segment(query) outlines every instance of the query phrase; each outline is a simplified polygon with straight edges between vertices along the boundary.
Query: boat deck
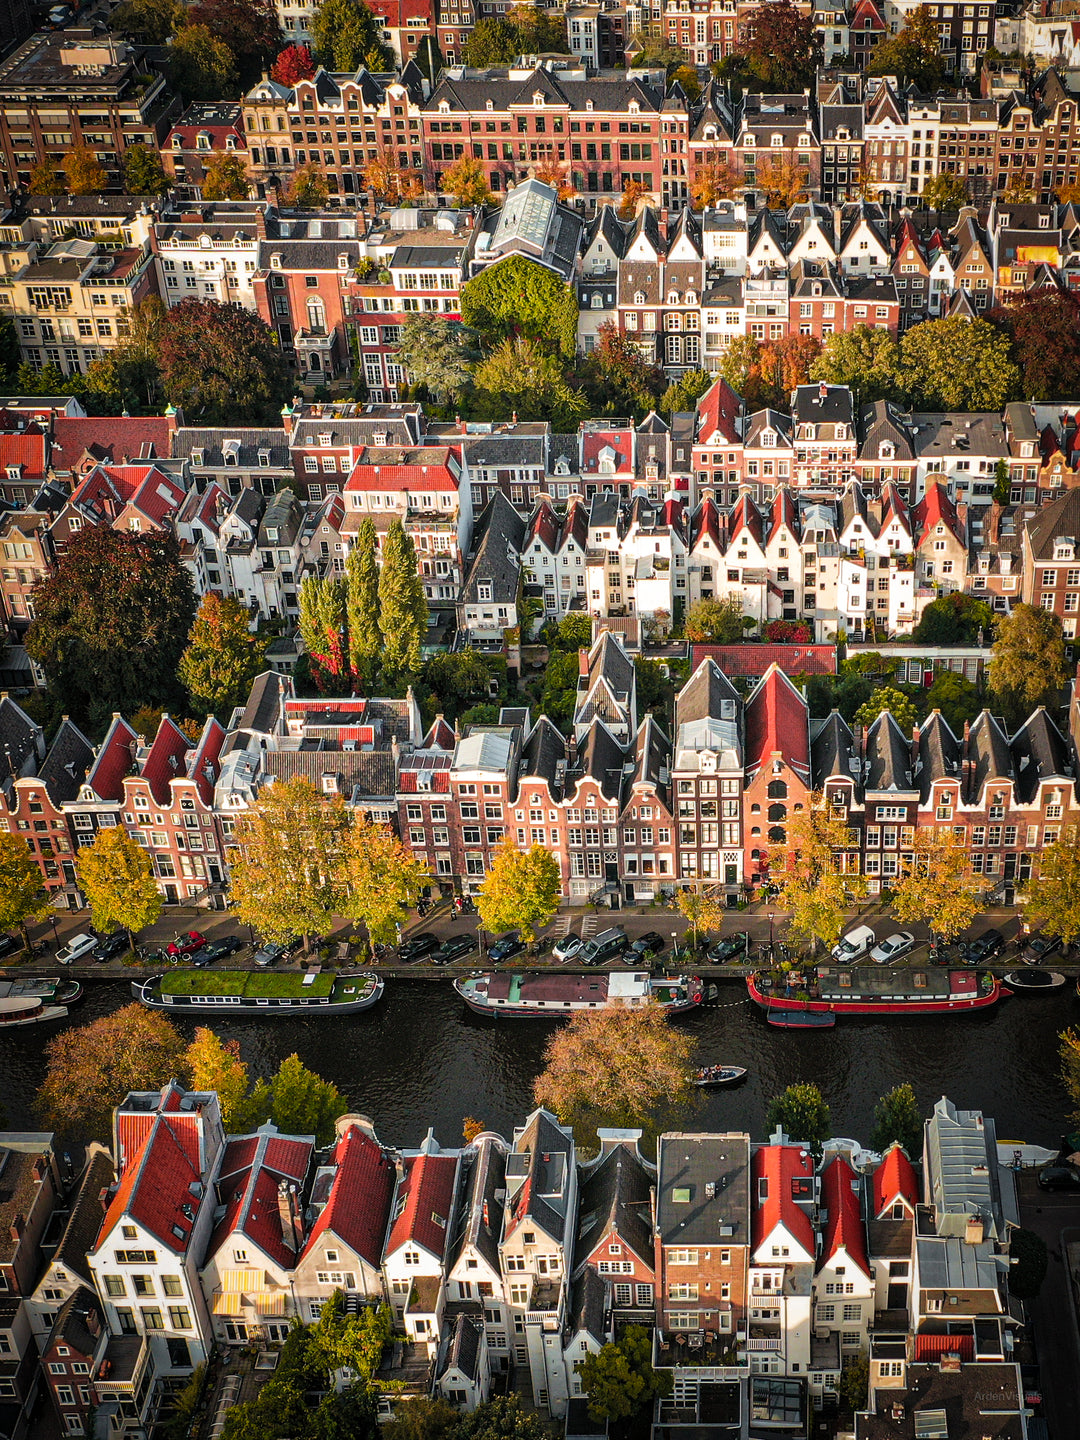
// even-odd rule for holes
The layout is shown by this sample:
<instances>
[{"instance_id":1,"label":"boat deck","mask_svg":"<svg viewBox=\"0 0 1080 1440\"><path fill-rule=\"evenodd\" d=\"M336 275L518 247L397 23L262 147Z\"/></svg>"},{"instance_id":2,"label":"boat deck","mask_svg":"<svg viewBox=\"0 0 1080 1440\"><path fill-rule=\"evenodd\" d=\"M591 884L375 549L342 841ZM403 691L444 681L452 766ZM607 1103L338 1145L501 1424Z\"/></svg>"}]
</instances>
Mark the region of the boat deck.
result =
<instances>
[{"instance_id":1,"label":"boat deck","mask_svg":"<svg viewBox=\"0 0 1080 1440\"><path fill-rule=\"evenodd\" d=\"M876 967L819 967L817 991L822 999L840 1001L857 998L922 1000L928 998L974 998L980 994L980 981L978 973L970 970L918 969L906 967L880 968Z\"/></svg>"},{"instance_id":2,"label":"boat deck","mask_svg":"<svg viewBox=\"0 0 1080 1440\"><path fill-rule=\"evenodd\" d=\"M608 997L608 979L607 975L539 974L496 972L487 976L478 977L471 987L478 996L486 996L493 1001L505 1001L511 1004L524 1003L569 1003L573 1004L604 1003Z\"/></svg>"}]
</instances>

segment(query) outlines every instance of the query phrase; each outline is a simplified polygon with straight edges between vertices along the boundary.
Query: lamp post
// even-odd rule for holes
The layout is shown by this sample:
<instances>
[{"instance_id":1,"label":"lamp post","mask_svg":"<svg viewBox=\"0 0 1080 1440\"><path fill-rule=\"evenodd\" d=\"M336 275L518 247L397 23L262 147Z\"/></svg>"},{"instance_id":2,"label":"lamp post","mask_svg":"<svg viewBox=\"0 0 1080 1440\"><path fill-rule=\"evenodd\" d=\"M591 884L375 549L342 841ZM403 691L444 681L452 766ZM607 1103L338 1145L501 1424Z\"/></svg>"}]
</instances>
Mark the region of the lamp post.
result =
<instances>
[{"instance_id":1,"label":"lamp post","mask_svg":"<svg viewBox=\"0 0 1080 1440\"><path fill-rule=\"evenodd\" d=\"M672 946L673 958L677 963L678 957L678 950L677 931L672 931Z\"/></svg>"},{"instance_id":2,"label":"lamp post","mask_svg":"<svg viewBox=\"0 0 1080 1440\"><path fill-rule=\"evenodd\" d=\"M769 962L772 963L773 959L773 938L774 914L770 911L769 916Z\"/></svg>"}]
</instances>

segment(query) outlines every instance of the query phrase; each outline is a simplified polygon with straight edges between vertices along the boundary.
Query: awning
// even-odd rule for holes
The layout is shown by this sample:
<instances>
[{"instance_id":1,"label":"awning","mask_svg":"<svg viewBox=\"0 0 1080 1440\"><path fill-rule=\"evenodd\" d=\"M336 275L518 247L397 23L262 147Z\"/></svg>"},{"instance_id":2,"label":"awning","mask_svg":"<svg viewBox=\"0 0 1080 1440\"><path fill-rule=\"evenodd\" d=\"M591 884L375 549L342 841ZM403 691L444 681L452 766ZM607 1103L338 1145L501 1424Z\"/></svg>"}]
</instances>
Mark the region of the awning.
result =
<instances>
[{"instance_id":1,"label":"awning","mask_svg":"<svg viewBox=\"0 0 1080 1440\"><path fill-rule=\"evenodd\" d=\"M262 1292L253 1296L253 1300L256 1311L263 1316L283 1316L286 1312L286 1295L283 1290L273 1294Z\"/></svg>"},{"instance_id":2,"label":"awning","mask_svg":"<svg viewBox=\"0 0 1080 1440\"><path fill-rule=\"evenodd\" d=\"M213 1295L212 1310L213 1315L224 1315L237 1316L242 1313L243 1305L243 1295L238 1292L220 1292Z\"/></svg>"},{"instance_id":3,"label":"awning","mask_svg":"<svg viewBox=\"0 0 1080 1440\"><path fill-rule=\"evenodd\" d=\"M221 1289L225 1292L235 1292L239 1293L257 1291L265 1289L265 1273L257 1269L240 1269L238 1270L222 1270L221 1275Z\"/></svg>"}]
</instances>

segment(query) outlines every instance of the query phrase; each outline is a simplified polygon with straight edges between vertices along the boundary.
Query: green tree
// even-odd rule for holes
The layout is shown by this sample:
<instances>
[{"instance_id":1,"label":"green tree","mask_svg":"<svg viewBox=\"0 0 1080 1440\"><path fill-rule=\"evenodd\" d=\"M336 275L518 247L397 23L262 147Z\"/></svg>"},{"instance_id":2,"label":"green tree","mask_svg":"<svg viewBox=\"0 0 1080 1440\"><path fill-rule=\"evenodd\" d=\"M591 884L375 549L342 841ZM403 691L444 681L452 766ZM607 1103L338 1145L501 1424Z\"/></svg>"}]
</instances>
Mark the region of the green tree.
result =
<instances>
[{"instance_id":1,"label":"green tree","mask_svg":"<svg viewBox=\"0 0 1080 1440\"><path fill-rule=\"evenodd\" d=\"M993 616L989 604L970 595L958 591L940 597L927 606L912 634L913 641L932 646L955 645L970 645L977 641L981 632L988 633Z\"/></svg>"},{"instance_id":2,"label":"green tree","mask_svg":"<svg viewBox=\"0 0 1080 1440\"><path fill-rule=\"evenodd\" d=\"M820 793L810 796L803 810L790 816L786 824L786 839L769 847L769 877L778 887L777 910L789 912L789 929L797 944L809 943L833 946L840 937L848 909L866 895L866 881L857 871L858 840L844 819L831 816Z\"/></svg>"},{"instance_id":3,"label":"green tree","mask_svg":"<svg viewBox=\"0 0 1080 1440\"><path fill-rule=\"evenodd\" d=\"M73 718L103 725L114 712L129 714L145 703L169 703L179 695L175 672L194 619L195 605L191 577L180 561L176 538L165 532L140 533L90 525L70 538L52 570L33 588L35 618L26 636L27 651L47 671L51 690Z\"/></svg>"},{"instance_id":4,"label":"green tree","mask_svg":"<svg viewBox=\"0 0 1080 1440\"><path fill-rule=\"evenodd\" d=\"M392 674L419 670L421 646L427 633L428 607L412 538L405 531L400 519L396 518L390 524L383 546L383 563L379 578L379 623L383 638L382 662L384 670Z\"/></svg>"},{"instance_id":5,"label":"green tree","mask_svg":"<svg viewBox=\"0 0 1080 1440\"><path fill-rule=\"evenodd\" d=\"M423 670L423 682L429 686L443 714L452 719L470 703L489 694L489 686L494 679L502 689L506 677L504 658L483 654L471 646L459 651L435 653L426 663Z\"/></svg>"},{"instance_id":6,"label":"green tree","mask_svg":"<svg viewBox=\"0 0 1080 1440\"><path fill-rule=\"evenodd\" d=\"M166 174L158 151L146 144L134 144L125 150L123 158L123 175L125 192L130 195L164 195L173 185L172 179Z\"/></svg>"},{"instance_id":7,"label":"green tree","mask_svg":"<svg viewBox=\"0 0 1080 1440\"><path fill-rule=\"evenodd\" d=\"M299 776L263 788L252 806L236 816L233 837L236 849L230 857L230 904L238 923L249 925L270 941L287 941L300 934L305 938L328 933L346 898L343 893L344 853L350 819L342 798L322 796L308 778Z\"/></svg>"},{"instance_id":8,"label":"green tree","mask_svg":"<svg viewBox=\"0 0 1080 1440\"><path fill-rule=\"evenodd\" d=\"M480 1406L470 1415L462 1417L463 1440L549 1440L550 1433L547 1426L535 1412L524 1410L517 1395L512 1393L507 1396L497 1396Z\"/></svg>"},{"instance_id":9,"label":"green tree","mask_svg":"<svg viewBox=\"0 0 1080 1440\"><path fill-rule=\"evenodd\" d=\"M464 155L451 164L439 178L439 187L443 193L451 196L459 208L469 208L488 205L493 198L489 188L485 171L480 161L470 155Z\"/></svg>"},{"instance_id":10,"label":"green tree","mask_svg":"<svg viewBox=\"0 0 1080 1440\"><path fill-rule=\"evenodd\" d=\"M187 646L180 658L178 673L194 704L205 713L215 713L226 718L234 707L243 703L254 679L262 668L268 641L250 632L250 612L234 598L225 598L214 592L208 592L201 601Z\"/></svg>"},{"instance_id":11,"label":"green tree","mask_svg":"<svg viewBox=\"0 0 1080 1440\"><path fill-rule=\"evenodd\" d=\"M853 1413L858 1413L865 1410L869 1391L870 1364L868 1352L862 1350L844 1364L841 1372L840 1385L840 1395Z\"/></svg>"},{"instance_id":12,"label":"green tree","mask_svg":"<svg viewBox=\"0 0 1080 1440\"><path fill-rule=\"evenodd\" d=\"M865 727L870 727L882 712L888 710L904 734L910 737L914 726L918 722L919 714L913 702L906 694L892 686L883 685L874 689L866 703L860 707L855 716L856 722Z\"/></svg>"},{"instance_id":13,"label":"green tree","mask_svg":"<svg viewBox=\"0 0 1080 1440\"><path fill-rule=\"evenodd\" d=\"M211 1028L196 1027L194 1038L187 1049L185 1060L192 1090L199 1092L214 1091L218 1096L224 1129L230 1133L242 1133L248 1128L251 1117L248 1096L249 1080L247 1067L241 1058L239 1040L222 1040Z\"/></svg>"},{"instance_id":14,"label":"green tree","mask_svg":"<svg viewBox=\"0 0 1080 1440\"><path fill-rule=\"evenodd\" d=\"M557 858L544 847L536 844L524 851L507 837L496 851L477 902L477 908L483 928L495 934L518 928L524 941L531 943L536 937L536 932L546 926L557 911L561 894L561 875Z\"/></svg>"},{"instance_id":15,"label":"green tree","mask_svg":"<svg viewBox=\"0 0 1080 1440\"><path fill-rule=\"evenodd\" d=\"M1040 705L1053 704L1070 678L1066 657L1061 620L1051 612L1022 603L1015 605L1010 613L997 618L989 675L990 689L1010 720L1019 722Z\"/></svg>"},{"instance_id":16,"label":"green tree","mask_svg":"<svg viewBox=\"0 0 1080 1440\"><path fill-rule=\"evenodd\" d=\"M958 844L951 830L938 831L931 827L921 827L916 831L909 858L904 861L901 875L894 887L893 912L901 923L927 922L933 933L947 944L956 939L973 921L981 909L981 881L972 871L970 857L964 845Z\"/></svg>"},{"instance_id":17,"label":"green tree","mask_svg":"<svg viewBox=\"0 0 1080 1440\"><path fill-rule=\"evenodd\" d=\"M323 1079L306 1067L295 1053L282 1061L270 1081L257 1081L249 1101L259 1124L269 1120L283 1133L289 1135L313 1134L320 1149L334 1141L335 1121L348 1110L348 1104L332 1083Z\"/></svg>"},{"instance_id":18,"label":"green tree","mask_svg":"<svg viewBox=\"0 0 1080 1440\"><path fill-rule=\"evenodd\" d=\"M640 417L655 407L664 383L662 371L646 359L639 348L611 322L605 322L599 327L594 348L579 371L592 412Z\"/></svg>"},{"instance_id":19,"label":"green tree","mask_svg":"<svg viewBox=\"0 0 1080 1440\"><path fill-rule=\"evenodd\" d=\"M205 164L201 190L203 198L208 201L239 201L248 198L251 184L243 154L230 151L217 151L212 154Z\"/></svg>"},{"instance_id":20,"label":"green tree","mask_svg":"<svg viewBox=\"0 0 1080 1440\"><path fill-rule=\"evenodd\" d=\"M617 1342L607 1344L596 1354L591 1353L575 1364L587 1402L589 1414L594 1420L619 1423L628 1421L656 1399L670 1395L673 1388L673 1376L669 1370L656 1371L651 1364L652 1333L642 1325L628 1325L622 1331Z\"/></svg>"},{"instance_id":21,"label":"green tree","mask_svg":"<svg viewBox=\"0 0 1080 1440\"><path fill-rule=\"evenodd\" d=\"M934 411L999 412L1019 393L1019 372L1011 360L1009 339L985 320L968 321L960 317L947 317L918 324L907 331L901 343L901 379L915 409Z\"/></svg>"},{"instance_id":22,"label":"green tree","mask_svg":"<svg viewBox=\"0 0 1080 1440\"><path fill-rule=\"evenodd\" d=\"M735 392L744 398L756 371L760 369L761 345L752 335L734 335L721 354L716 373L721 378L725 379Z\"/></svg>"},{"instance_id":23,"label":"green tree","mask_svg":"<svg viewBox=\"0 0 1080 1440\"><path fill-rule=\"evenodd\" d=\"M411 853L387 826L376 824L357 816L353 821L345 841L345 863L346 885L343 915L364 924L372 943L392 943L430 877L425 864Z\"/></svg>"},{"instance_id":24,"label":"green tree","mask_svg":"<svg viewBox=\"0 0 1080 1440\"><path fill-rule=\"evenodd\" d=\"M701 933L720 932L723 919L723 906L717 897L707 889L689 886L676 891L675 901L677 909L686 920L693 933L695 951L699 947Z\"/></svg>"},{"instance_id":25,"label":"green tree","mask_svg":"<svg viewBox=\"0 0 1080 1440\"><path fill-rule=\"evenodd\" d=\"M825 339L821 353L809 368L809 379L835 385L847 385L854 391L859 405L883 399L898 399L901 392L899 376L900 348L888 330L860 324L849 330L837 332Z\"/></svg>"},{"instance_id":26,"label":"green tree","mask_svg":"<svg viewBox=\"0 0 1080 1440\"><path fill-rule=\"evenodd\" d=\"M137 844L122 826L98 831L94 843L79 850L76 865L80 884L91 910L94 927L100 933L110 933L120 928L127 931L130 944L134 949L135 934L159 919L163 902L154 877L150 858L145 849Z\"/></svg>"},{"instance_id":27,"label":"green tree","mask_svg":"<svg viewBox=\"0 0 1080 1440\"><path fill-rule=\"evenodd\" d=\"M873 51L866 73L870 75L890 75L898 77L902 84L910 84L925 94L934 94L939 90L945 77L947 67L941 53L937 22L932 9L924 4L906 14L901 31L895 36L884 38Z\"/></svg>"},{"instance_id":28,"label":"green tree","mask_svg":"<svg viewBox=\"0 0 1080 1440\"><path fill-rule=\"evenodd\" d=\"M938 709L956 736L962 735L965 722L973 722L982 707L980 694L976 685L961 674L950 670L939 672L927 694L927 706L930 711Z\"/></svg>"},{"instance_id":29,"label":"green tree","mask_svg":"<svg viewBox=\"0 0 1080 1440\"><path fill-rule=\"evenodd\" d=\"M905 1082L896 1086L878 1099L874 1112L874 1125L870 1140L871 1149L883 1154L895 1140L901 1144L909 1158L919 1159L922 1148L923 1120L913 1087Z\"/></svg>"},{"instance_id":30,"label":"green tree","mask_svg":"<svg viewBox=\"0 0 1080 1440\"><path fill-rule=\"evenodd\" d=\"M371 680L382 648L379 614L379 575L377 557L377 536L374 521L366 516L358 530L357 541L346 559L347 623L350 667L354 674Z\"/></svg>"},{"instance_id":31,"label":"green tree","mask_svg":"<svg viewBox=\"0 0 1080 1440\"><path fill-rule=\"evenodd\" d=\"M667 387L658 406L663 413L670 414L695 411L699 398L714 384L715 377L708 372L701 370L687 371Z\"/></svg>"},{"instance_id":32,"label":"green tree","mask_svg":"<svg viewBox=\"0 0 1080 1440\"><path fill-rule=\"evenodd\" d=\"M339 690L346 684L348 675L347 596L346 580L331 573L323 577L312 573L304 577L300 587L298 599L298 626L302 640L313 667L313 677L320 690Z\"/></svg>"},{"instance_id":33,"label":"green tree","mask_svg":"<svg viewBox=\"0 0 1080 1440\"><path fill-rule=\"evenodd\" d=\"M158 412L161 407L161 379L158 361L158 346L167 307L159 297L151 294L131 308L124 307L118 318L118 330L122 326L126 332L101 360L91 362L86 379L92 391L109 397L116 410L128 409L132 413Z\"/></svg>"},{"instance_id":34,"label":"green tree","mask_svg":"<svg viewBox=\"0 0 1080 1440\"><path fill-rule=\"evenodd\" d=\"M812 1083L794 1083L769 1101L766 1116L766 1131L770 1136L780 1127L790 1140L808 1143L815 1155L820 1156L822 1144L831 1134L831 1112L817 1085Z\"/></svg>"},{"instance_id":35,"label":"green tree","mask_svg":"<svg viewBox=\"0 0 1080 1440\"><path fill-rule=\"evenodd\" d=\"M1027 898L1024 907L1025 921L1031 925L1045 923L1048 932L1061 938L1065 945L1072 946L1080 937L1080 848L1076 827L1069 825L1064 828L1057 841L1043 848L1039 856L1037 877L1026 884Z\"/></svg>"},{"instance_id":36,"label":"green tree","mask_svg":"<svg viewBox=\"0 0 1080 1440\"><path fill-rule=\"evenodd\" d=\"M747 71L759 81L763 90L780 93L793 93L813 85L817 67L822 57L822 43L809 13L803 13L789 0L771 0L770 4L754 8L740 31L739 52Z\"/></svg>"},{"instance_id":37,"label":"green tree","mask_svg":"<svg viewBox=\"0 0 1080 1440\"><path fill-rule=\"evenodd\" d=\"M937 211L956 210L970 203L970 197L966 182L950 171L946 170L936 174L923 185L923 199L929 208Z\"/></svg>"},{"instance_id":38,"label":"green tree","mask_svg":"<svg viewBox=\"0 0 1080 1440\"><path fill-rule=\"evenodd\" d=\"M281 48L284 39L273 0L196 0L188 12L188 23L206 26L213 35L227 43L237 62L241 87L245 90L258 81L260 73L264 74Z\"/></svg>"},{"instance_id":39,"label":"green tree","mask_svg":"<svg viewBox=\"0 0 1080 1440\"><path fill-rule=\"evenodd\" d=\"M521 54L529 55L549 52L568 53L565 17L559 14L553 15L529 3L517 3L510 12L509 18L517 30Z\"/></svg>"},{"instance_id":40,"label":"green tree","mask_svg":"<svg viewBox=\"0 0 1080 1440\"><path fill-rule=\"evenodd\" d=\"M62 165L66 178L68 192L73 195L84 195L99 194L107 188L108 180L107 172L97 159L95 154L86 144L80 144L65 152Z\"/></svg>"},{"instance_id":41,"label":"green tree","mask_svg":"<svg viewBox=\"0 0 1080 1440\"><path fill-rule=\"evenodd\" d=\"M753 623L743 613L741 601L735 595L722 599L702 599L692 605L684 623L684 633L687 639L694 643L732 644L744 639L746 631Z\"/></svg>"},{"instance_id":42,"label":"green tree","mask_svg":"<svg viewBox=\"0 0 1080 1440\"><path fill-rule=\"evenodd\" d=\"M393 1419L381 1427L381 1433L389 1440L460 1440L462 1417L458 1409L440 1396L422 1396L397 1406Z\"/></svg>"},{"instance_id":43,"label":"green tree","mask_svg":"<svg viewBox=\"0 0 1080 1440\"><path fill-rule=\"evenodd\" d=\"M223 98L234 98L238 90L238 75L234 53L225 42L215 37L205 25L185 25L174 38L169 49L169 73L174 88L180 91L188 103Z\"/></svg>"},{"instance_id":44,"label":"green tree","mask_svg":"<svg viewBox=\"0 0 1080 1440\"><path fill-rule=\"evenodd\" d=\"M522 53L518 28L509 20L500 16L488 16L478 19L470 32L462 53L463 63L471 67L481 68L511 64Z\"/></svg>"},{"instance_id":45,"label":"green tree","mask_svg":"<svg viewBox=\"0 0 1080 1440\"><path fill-rule=\"evenodd\" d=\"M569 734L574 710L579 662L577 652L557 650L551 653L544 675L544 686L540 701L540 712L551 720L553 724L565 734Z\"/></svg>"},{"instance_id":46,"label":"green tree","mask_svg":"<svg viewBox=\"0 0 1080 1440\"><path fill-rule=\"evenodd\" d=\"M999 459L995 465L995 484L993 494L993 502L1003 507L1009 503L1011 495L1011 478L1008 463L1003 459Z\"/></svg>"},{"instance_id":47,"label":"green tree","mask_svg":"<svg viewBox=\"0 0 1080 1440\"><path fill-rule=\"evenodd\" d=\"M526 258L515 256L492 264L466 283L461 292L461 315L464 323L479 332L489 346L493 346L508 338L519 334L550 346L567 361L572 361L576 350L577 302L570 287L553 271Z\"/></svg>"},{"instance_id":48,"label":"green tree","mask_svg":"<svg viewBox=\"0 0 1080 1440\"><path fill-rule=\"evenodd\" d=\"M186 299L162 316L158 345L158 361L164 393L173 404L183 407L189 422L205 425L279 423L281 407L292 395L293 380L273 329L258 317L237 304L225 304L210 300Z\"/></svg>"},{"instance_id":49,"label":"green tree","mask_svg":"<svg viewBox=\"0 0 1080 1440\"><path fill-rule=\"evenodd\" d=\"M545 1045L544 1069L533 1084L534 1101L554 1111L562 1123L571 1127L579 1146L595 1148L598 1127L641 1127L651 1138L672 1126L684 1115L694 1093L689 1063L693 1043L684 1032L669 1024L663 1010L654 1004L635 1008L617 1005L602 1010L574 1012L569 1025L558 1030Z\"/></svg>"},{"instance_id":50,"label":"green tree","mask_svg":"<svg viewBox=\"0 0 1080 1440\"><path fill-rule=\"evenodd\" d=\"M166 44L185 19L185 8L180 0L123 0L110 14L110 27L115 31L129 36L143 44L159 46Z\"/></svg>"},{"instance_id":51,"label":"green tree","mask_svg":"<svg viewBox=\"0 0 1080 1440\"><path fill-rule=\"evenodd\" d=\"M43 196L57 196L64 193L64 186L60 169L51 158L47 158L31 168L28 190L30 195Z\"/></svg>"},{"instance_id":52,"label":"green tree","mask_svg":"<svg viewBox=\"0 0 1080 1440\"><path fill-rule=\"evenodd\" d=\"M540 341L518 336L504 340L476 369L474 407L488 419L508 419L515 413L520 420L549 420L557 433L568 433L576 429L588 410L584 395L570 386L565 377L562 364L556 356L546 352Z\"/></svg>"},{"instance_id":53,"label":"green tree","mask_svg":"<svg viewBox=\"0 0 1080 1440\"><path fill-rule=\"evenodd\" d=\"M165 1016L134 1002L83 1026L69 1027L46 1044L47 1072L38 1094L37 1108L45 1124L62 1135L109 1144L113 1108L130 1091L159 1090L172 1078L185 1076L186 1041Z\"/></svg>"},{"instance_id":54,"label":"green tree","mask_svg":"<svg viewBox=\"0 0 1080 1440\"><path fill-rule=\"evenodd\" d=\"M1059 1034L1059 1054L1061 1066L1061 1079L1072 1105L1070 1117L1074 1124L1080 1124L1080 1032L1071 1027Z\"/></svg>"},{"instance_id":55,"label":"green tree","mask_svg":"<svg viewBox=\"0 0 1080 1440\"><path fill-rule=\"evenodd\" d=\"M21 835L4 831L0 835L0 933L18 929L26 951L32 952L28 928L29 923L43 918L51 908L43 887L39 866Z\"/></svg>"},{"instance_id":56,"label":"green tree","mask_svg":"<svg viewBox=\"0 0 1080 1440\"><path fill-rule=\"evenodd\" d=\"M1011 1295L1022 1300L1037 1298L1045 1279L1048 1266L1048 1252L1046 1243L1036 1232L1025 1228L1018 1228L1010 1231L1008 1286Z\"/></svg>"},{"instance_id":57,"label":"green tree","mask_svg":"<svg viewBox=\"0 0 1080 1440\"><path fill-rule=\"evenodd\" d=\"M370 8L360 0L322 0L310 25L316 60L330 71L354 73L362 66L375 73L393 73L395 66L393 51L381 42L379 23Z\"/></svg>"},{"instance_id":58,"label":"green tree","mask_svg":"<svg viewBox=\"0 0 1080 1440\"><path fill-rule=\"evenodd\" d=\"M329 185L323 170L317 161L312 160L296 169L293 173L286 197L289 206L299 209L319 209L327 205L329 197Z\"/></svg>"},{"instance_id":59,"label":"green tree","mask_svg":"<svg viewBox=\"0 0 1080 1440\"><path fill-rule=\"evenodd\" d=\"M405 318L398 353L399 361L405 368L412 383L422 385L439 404L447 404L457 401L470 386L472 379L471 365L477 357L472 335L459 321L450 320L432 313L418 313Z\"/></svg>"}]
</instances>

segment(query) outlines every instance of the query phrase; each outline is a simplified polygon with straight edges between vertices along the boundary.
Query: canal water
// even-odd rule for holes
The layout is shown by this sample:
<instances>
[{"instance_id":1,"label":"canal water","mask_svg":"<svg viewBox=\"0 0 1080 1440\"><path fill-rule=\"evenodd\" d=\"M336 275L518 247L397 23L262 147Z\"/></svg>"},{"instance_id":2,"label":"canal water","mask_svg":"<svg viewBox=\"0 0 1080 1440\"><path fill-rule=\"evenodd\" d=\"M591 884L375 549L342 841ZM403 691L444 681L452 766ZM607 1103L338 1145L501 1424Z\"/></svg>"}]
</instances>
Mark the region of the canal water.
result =
<instances>
[{"instance_id":1,"label":"canal water","mask_svg":"<svg viewBox=\"0 0 1080 1440\"><path fill-rule=\"evenodd\" d=\"M839 1021L834 1029L800 1033L772 1028L746 998L742 981L722 981L718 1005L673 1022L694 1037L699 1063L727 1062L748 1067L750 1078L737 1089L701 1093L692 1128L745 1130L760 1138L770 1097L796 1081L815 1081L831 1106L835 1133L868 1140L876 1098L904 1080L911 1083L925 1112L944 1093L961 1107L978 1107L996 1118L1000 1138L1054 1146L1068 1124L1068 1100L1058 1076L1058 1032L1080 1022L1080 1006L1071 984L1052 994L1011 997L990 1010L955 1018ZM492 1022L469 1014L448 981L390 980L382 1003L366 1014L338 1020L234 1021L215 1026L222 1038L236 1039L253 1075L267 1075L291 1052L338 1087L353 1109L371 1116L384 1143L417 1145L430 1125L443 1145L459 1144L463 1117L472 1116L507 1135L531 1108L531 1091L553 1023L529 1021ZM35 1128L34 1099L45 1070L44 1044L61 1027L41 1025L7 1033L0 1044L0 1097L9 1129ZM80 1025L130 1002L129 984L90 982L86 1000L72 1012L71 1024ZM183 1021L180 1029L192 1034L195 1023Z\"/></svg>"}]
</instances>

